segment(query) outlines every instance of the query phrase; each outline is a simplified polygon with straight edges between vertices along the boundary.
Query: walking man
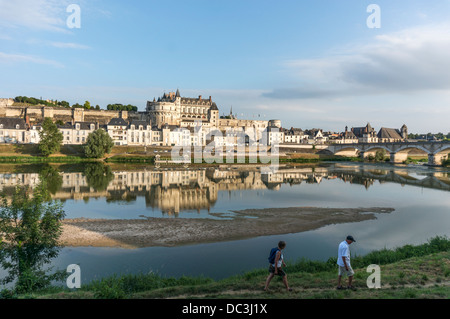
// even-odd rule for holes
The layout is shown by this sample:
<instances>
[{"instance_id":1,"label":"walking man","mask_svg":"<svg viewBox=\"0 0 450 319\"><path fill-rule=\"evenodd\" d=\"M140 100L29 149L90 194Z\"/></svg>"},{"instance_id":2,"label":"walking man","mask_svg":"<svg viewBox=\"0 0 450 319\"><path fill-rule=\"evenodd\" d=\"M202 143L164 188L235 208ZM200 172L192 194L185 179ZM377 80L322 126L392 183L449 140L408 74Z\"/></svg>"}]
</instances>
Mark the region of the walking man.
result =
<instances>
[{"instance_id":1,"label":"walking man","mask_svg":"<svg viewBox=\"0 0 450 319\"><path fill-rule=\"evenodd\" d=\"M284 262L282 250L286 247L286 243L284 241L280 241L277 247L272 249L269 258L269 275L266 280L264 291L267 291L270 283L274 276L277 275L281 276L285 286L288 291L293 291L289 286L287 281L287 277L286 273L282 270L282 266L286 266L285 262Z\"/></svg>"},{"instance_id":2,"label":"walking man","mask_svg":"<svg viewBox=\"0 0 450 319\"><path fill-rule=\"evenodd\" d=\"M350 250L349 245L357 241L353 237L349 235L346 239L340 243L338 250L338 256L337 263L339 266L338 281L338 285L337 290L344 289L341 284L341 279L344 274L348 277L348 284L347 289L356 290L352 285L353 275L354 277L354 272L351 266L350 261Z\"/></svg>"}]
</instances>

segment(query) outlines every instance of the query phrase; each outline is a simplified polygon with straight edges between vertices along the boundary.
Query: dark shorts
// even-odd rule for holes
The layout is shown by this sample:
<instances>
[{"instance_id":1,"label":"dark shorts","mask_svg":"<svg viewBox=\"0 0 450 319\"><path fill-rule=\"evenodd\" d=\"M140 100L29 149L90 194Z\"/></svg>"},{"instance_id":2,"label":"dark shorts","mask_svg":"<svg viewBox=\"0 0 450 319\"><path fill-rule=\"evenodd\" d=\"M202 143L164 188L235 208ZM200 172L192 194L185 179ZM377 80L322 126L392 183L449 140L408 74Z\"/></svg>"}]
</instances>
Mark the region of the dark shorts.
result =
<instances>
[{"instance_id":1,"label":"dark shorts","mask_svg":"<svg viewBox=\"0 0 450 319\"><path fill-rule=\"evenodd\" d=\"M286 273L280 268L278 268L278 270L277 275L282 277L286 276ZM275 274L275 267L270 264L269 267L269 273Z\"/></svg>"}]
</instances>

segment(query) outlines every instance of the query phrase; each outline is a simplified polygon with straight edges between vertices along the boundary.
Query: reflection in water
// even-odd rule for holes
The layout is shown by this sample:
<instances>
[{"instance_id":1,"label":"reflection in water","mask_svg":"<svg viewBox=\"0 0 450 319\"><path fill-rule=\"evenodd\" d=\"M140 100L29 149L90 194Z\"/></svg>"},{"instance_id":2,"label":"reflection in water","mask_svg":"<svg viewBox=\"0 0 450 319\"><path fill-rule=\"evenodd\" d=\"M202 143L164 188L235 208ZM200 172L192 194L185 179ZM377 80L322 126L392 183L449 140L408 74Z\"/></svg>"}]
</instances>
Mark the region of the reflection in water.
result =
<instances>
[{"instance_id":1,"label":"reflection in water","mask_svg":"<svg viewBox=\"0 0 450 319\"><path fill-rule=\"evenodd\" d=\"M450 191L450 182L449 173L445 170L441 171L424 169L416 171L400 167L334 164L309 167L299 167L281 168L277 173L263 174L257 169L246 170L235 168L211 168L191 169L183 168L159 169L153 168L137 170L118 170L112 171L110 167L100 163L86 164L82 169L66 169L61 166L60 171L48 165L34 172L0 173L0 190L10 194L16 185L28 185L33 188L42 180L46 181L53 199L66 200L83 200L87 201L91 198L106 198L107 202L134 202L139 197L145 198L145 205L150 208L156 208L161 210L163 214L178 216L180 212L191 210L210 210L216 203L219 191L252 190L279 190L282 184L294 185L303 183L314 184L320 184L324 179L328 180L339 179L347 183L361 185L368 189L376 182L383 183L387 182Z\"/></svg>"}]
</instances>

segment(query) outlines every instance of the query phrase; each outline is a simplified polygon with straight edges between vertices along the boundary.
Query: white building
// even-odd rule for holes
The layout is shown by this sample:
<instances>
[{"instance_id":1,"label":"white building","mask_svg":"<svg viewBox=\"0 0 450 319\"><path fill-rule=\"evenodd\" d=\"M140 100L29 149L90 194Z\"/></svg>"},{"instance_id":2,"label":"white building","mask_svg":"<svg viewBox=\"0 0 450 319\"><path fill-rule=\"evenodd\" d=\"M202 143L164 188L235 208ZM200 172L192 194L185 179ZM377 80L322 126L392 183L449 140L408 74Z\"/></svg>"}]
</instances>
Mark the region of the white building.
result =
<instances>
[{"instance_id":1,"label":"white building","mask_svg":"<svg viewBox=\"0 0 450 319\"><path fill-rule=\"evenodd\" d=\"M0 143L28 143L27 125L24 119L18 118L0 118Z\"/></svg>"},{"instance_id":2,"label":"white building","mask_svg":"<svg viewBox=\"0 0 450 319\"><path fill-rule=\"evenodd\" d=\"M107 131L116 146L123 145L128 145L127 134L128 123L123 119L121 118L114 118L110 120L110 121L107 125Z\"/></svg>"},{"instance_id":3,"label":"white building","mask_svg":"<svg viewBox=\"0 0 450 319\"><path fill-rule=\"evenodd\" d=\"M267 140L267 145L273 145L280 144L284 142L284 131L278 127L276 126L268 126L266 130Z\"/></svg>"},{"instance_id":4,"label":"white building","mask_svg":"<svg viewBox=\"0 0 450 319\"><path fill-rule=\"evenodd\" d=\"M130 123L126 132L127 136L126 140L128 145L138 145L145 146L152 145L152 129L150 124L145 121L132 120Z\"/></svg>"},{"instance_id":5,"label":"white building","mask_svg":"<svg viewBox=\"0 0 450 319\"><path fill-rule=\"evenodd\" d=\"M291 128L292 129L287 130L289 129L284 130L284 143L289 143L300 144L304 142L306 136L306 140L307 138L307 137L301 129Z\"/></svg>"},{"instance_id":6,"label":"white building","mask_svg":"<svg viewBox=\"0 0 450 319\"><path fill-rule=\"evenodd\" d=\"M98 128L97 124L93 122L75 122L73 123L67 123L63 125L58 125L58 129L60 130L63 135L63 144L68 145L66 144L73 145L81 145L86 144L88 136Z\"/></svg>"},{"instance_id":7,"label":"white building","mask_svg":"<svg viewBox=\"0 0 450 319\"><path fill-rule=\"evenodd\" d=\"M170 132L169 142L171 146L191 146L191 133L189 129L185 128L176 128Z\"/></svg>"},{"instance_id":8,"label":"white building","mask_svg":"<svg viewBox=\"0 0 450 319\"><path fill-rule=\"evenodd\" d=\"M38 144L40 141L40 137L39 133L42 129L42 126L39 124L34 124L33 126L32 124L28 132L29 136L29 143L34 144Z\"/></svg>"}]
</instances>

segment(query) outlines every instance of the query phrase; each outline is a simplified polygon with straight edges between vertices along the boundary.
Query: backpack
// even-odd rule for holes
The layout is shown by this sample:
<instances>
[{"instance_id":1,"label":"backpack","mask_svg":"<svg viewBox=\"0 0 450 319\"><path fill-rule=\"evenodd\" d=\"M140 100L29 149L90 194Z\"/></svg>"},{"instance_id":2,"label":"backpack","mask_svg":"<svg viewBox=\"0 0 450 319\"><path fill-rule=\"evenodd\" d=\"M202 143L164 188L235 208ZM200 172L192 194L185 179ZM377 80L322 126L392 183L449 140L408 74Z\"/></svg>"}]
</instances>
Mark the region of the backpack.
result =
<instances>
[{"instance_id":1,"label":"backpack","mask_svg":"<svg viewBox=\"0 0 450 319\"><path fill-rule=\"evenodd\" d=\"M272 248L269 255L268 259L270 264L274 264L275 262L276 255L279 250L279 248L277 247L273 248Z\"/></svg>"}]
</instances>

